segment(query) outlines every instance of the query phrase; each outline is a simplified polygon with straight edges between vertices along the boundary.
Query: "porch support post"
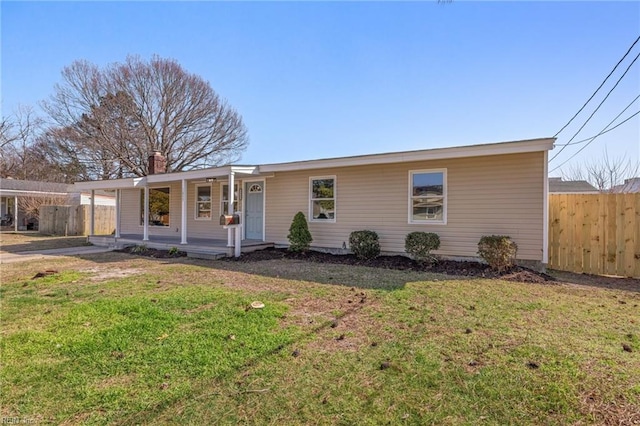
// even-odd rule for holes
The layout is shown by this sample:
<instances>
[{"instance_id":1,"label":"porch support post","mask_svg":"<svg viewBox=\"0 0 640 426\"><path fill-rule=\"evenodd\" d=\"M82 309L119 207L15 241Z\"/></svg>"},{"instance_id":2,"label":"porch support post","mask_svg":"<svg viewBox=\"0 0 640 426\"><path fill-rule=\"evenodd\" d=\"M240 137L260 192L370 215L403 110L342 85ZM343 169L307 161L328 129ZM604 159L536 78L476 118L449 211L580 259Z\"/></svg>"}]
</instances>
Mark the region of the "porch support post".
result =
<instances>
[{"instance_id":1,"label":"porch support post","mask_svg":"<svg viewBox=\"0 0 640 426\"><path fill-rule=\"evenodd\" d=\"M548 189L548 152L546 149L544 152L544 158L543 160L544 164L543 179L544 177L543 188L543 217L542 254L542 267L546 269L549 259L548 260L549 232L549 213L548 196L549 198Z\"/></svg>"},{"instance_id":2,"label":"porch support post","mask_svg":"<svg viewBox=\"0 0 640 426\"><path fill-rule=\"evenodd\" d=\"M233 216L234 212L235 190L234 192L235 182L235 172L232 170L230 170L228 180L228 214ZM232 226L227 227L228 239L227 247L229 248L237 246L239 242L237 241L234 242L234 230ZM234 255L234 256L238 257L235 253L238 250L234 250Z\"/></svg>"},{"instance_id":3,"label":"porch support post","mask_svg":"<svg viewBox=\"0 0 640 426\"><path fill-rule=\"evenodd\" d=\"M89 231L91 236L95 235L95 190L91 189L90 210L90 229Z\"/></svg>"},{"instance_id":4,"label":"porch support post","mask_svg":"<svg viewBox=\"0 0 640 426\"><path fill-rule=\"evenodd\" d=\"M149 241L149 187L145 185L144 190L144 207L143 230L143 241Z\"/></svg>"},{"instance_id":5,"label":"porch support post","mask_svg":"<svg viewBox=\"0 0 640 426\"><path fill-rule=\"evenodd\" d=\"M14 221L13 219L14 225L14 232L18 232L18 218L19 214L18 203L18 196L14 196Z\"/></svg>"},{"instance_id":6,"label":"porch support post","mask_svg":"<svg viewBox=\"0 0 640 426\"><path fill-rule=\"evenodd\" d=\"M182 179L181 184L181 199L182 203L181 210L181 244L187 244L187 183L186 179Z\"/></svg>"},{"instance_id":7,"label":"porch support post","mask_svg":"<svg viewBox=\"0 0 640 426\"><path fill-rule=\"evenodd\" d=\"M115 238L120 238L120 231L121 213L120 208L121 210L121 191L120 189L116 189L115 200Z\"/></svg>"}]
</instances>

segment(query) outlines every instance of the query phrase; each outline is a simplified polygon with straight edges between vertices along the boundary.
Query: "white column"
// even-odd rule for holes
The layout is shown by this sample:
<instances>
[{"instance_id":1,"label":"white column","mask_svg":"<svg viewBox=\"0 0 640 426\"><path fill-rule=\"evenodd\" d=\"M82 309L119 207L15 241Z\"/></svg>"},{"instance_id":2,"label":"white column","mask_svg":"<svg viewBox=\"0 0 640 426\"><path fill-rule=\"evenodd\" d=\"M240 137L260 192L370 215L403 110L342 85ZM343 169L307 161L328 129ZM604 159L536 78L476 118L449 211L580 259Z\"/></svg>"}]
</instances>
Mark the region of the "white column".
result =
<instances>
[{"instance_id":1,"label":"white column","mask_svg":"<svg viewBox=\"0 0 640 426\"><path fill-rule=\"evenodd\" d=\"M544 177L543 188L543 224L542 259L541 263L544 268L548 263L548 256L549 234L549 207L548 202L549 198L548 189L548 151L544 150L544 158L543 160L544 164L543 179Z\"/></svg>"},{"instance_id":2,"label":"white column","mask_svg":"<svg viewBox=\"0 0 640 426\"><path fill-rule=\"evenodd\" d=\"M14 221L14 232L18 232L18 215L19 211L18 206L18 196L14 196Z\"/></svg>"},{"instance_id":3,"label":"white column","mask_svg":"<svg viewBox=\"0 0 640 426\"><path fill-rule=\"evenodd\" d=\"M116 214L115 221L115 238L120 238L120 231L121 213L120 208L121 210L121 191L120 189L116 189L115 200L115 216Z\"/></svg>"},{"instance_id":4,"label":"white column","mask_svg":"<svg viewBox=\"0 0 640 426\"><path fill-rule=\"evenodd\" d=\"M182 197L181 220L181 244L187 244L187 181L184 179L182 179L181 184L182 184L181 193Z\"/></svg>"},{"instance_id":5,"label":"white column","mask_svg":"<svg viewBox=\"0 0 640 426\"><path fill-rule=\"evenodd\" d=\"M144 189L144 207L143 230L143 241L149 241L149 188L145 186Z\"/></svg>"},{"instance_id":6,"label":"white column","mask_svg":"<svg viewBox=\"0 0 640 426\"><path fill-rule=\"evenodd\" d=\"M233 216L234 212L234 195L235 197L234 191L235 179L234 172L230 170L228 181L228 214ZM228 233L228 242L227 246L231 248L234 244L234 233L232 227L228 227L227 231Z\"/></svg>"},{"instance_id":7,"label":"white column","mask_svg":"<svg viewBox=\"0 0 640 426\"><path fill-rule=\"evenodd\" d=\"M90 209L90 236L96 235L95 234L95 190L91 190Z\"/></svg>"}]
</instances>

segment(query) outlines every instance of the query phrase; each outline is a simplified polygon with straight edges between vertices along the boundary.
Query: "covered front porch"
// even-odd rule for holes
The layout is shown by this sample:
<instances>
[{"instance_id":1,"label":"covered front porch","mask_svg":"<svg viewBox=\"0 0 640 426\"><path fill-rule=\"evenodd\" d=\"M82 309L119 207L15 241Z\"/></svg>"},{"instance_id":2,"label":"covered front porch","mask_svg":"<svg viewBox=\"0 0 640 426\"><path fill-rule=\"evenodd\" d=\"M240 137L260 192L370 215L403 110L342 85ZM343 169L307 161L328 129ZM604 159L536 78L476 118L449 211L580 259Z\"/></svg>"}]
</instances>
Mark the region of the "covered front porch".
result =
<instances>
[{"instance_id":1,"label":"covered front porch","mask_svg":"<svg viewBox=\"0 0 640 426\"><path fill-rule=\"evenodd\" d=\"M150 248L163 249L177 248L194 256L199 253L208 257L225 256L239 256L244 252L274 246L265 240L265 202L264 191L266 178L274 175L260 173L256 166L225 166L217 168L172 173L152 174L144 177L75 183L76 188L91 191L91 208L89 218L89 240L92 244L119 248L129 245L144 245ZM114 235L102 236L95 235L94 196L95 190L115 191L115 217Z\"/></svg>"},{"instance_id":2,"label":"covered front porch","mask_svg":"<svg viewBox=\"0 0 640 426\"><path fill-rule=\"evenodd\" d=\"M216 259L234 255L235 246L228 246L227 240L208 238L192 237L187 244L182 244L180 236L162 236L152 235L145 240L143 234L123 234L118 237L111 235L107 236L103 235L93 235L88 237L88 241L94 245L119 249L132 246L144 246L155 249L164 250L168 250L175 248L186 253L188 257L207 259ZM248 240L246 239L241 241L241 253L247 253L253 251L274 247L274 243L257 240Z\"/></svg>"}]
</instances>

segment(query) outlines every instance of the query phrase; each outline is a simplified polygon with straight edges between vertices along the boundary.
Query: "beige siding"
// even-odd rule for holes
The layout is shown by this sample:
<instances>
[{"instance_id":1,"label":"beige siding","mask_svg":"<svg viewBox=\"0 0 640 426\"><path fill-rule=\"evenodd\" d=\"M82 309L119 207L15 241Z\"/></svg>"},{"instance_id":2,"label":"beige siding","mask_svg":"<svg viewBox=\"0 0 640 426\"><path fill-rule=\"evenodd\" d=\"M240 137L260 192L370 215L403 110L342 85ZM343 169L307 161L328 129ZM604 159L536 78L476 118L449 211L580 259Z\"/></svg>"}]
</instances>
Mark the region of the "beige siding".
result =
<instances>
[{"instance_id":1,"label":"beige siding","mask_svg":"<svg viewBox=\"0 0 640 426\"><path fill-rule=\"evenodd\" d=\"M187 186L187 222L188 236L221 239L226 239L228 233L219 225L220 205L220 183L212 183L212 220L195 220L195 197L196 183L189 182ZM121 234L143 234L143 228L140 224L140 195L141 189L133 189L131 190L122 190L121 201L122 206L121 229ZM180 236L181 230L181 182L174 182L168 185L158 185L157 188L170 186L170 227L149 226L149 235ZM207 185L199 181L198 185Z\"/></svg>"},{"instance_id":2,"label":"beige siding","mask_svg":"<svg viewBox=\"0 0 640 426\"><path fill-rule=\"evenodd\" d=\"M518 259L542 261L543 216L544 152L529 153L369 166L363 166L276 173L266 183L266 240L287 245L288 228L295 213L302 210L308 218L309 210L309 178L315 176L336 175L336 223L308 223L314 240L313 247L340 248L343 242L347 243L350 231L366 229L379 233L382 251L404 253L404 237L411 231L436 232L440 237L442 242L439 254L451 256L476 256L477 243L482 235L502 234L511 236L519 246ZM447 168L447 225L408 224L409 170Z\"/></svg>"}]
</instances>

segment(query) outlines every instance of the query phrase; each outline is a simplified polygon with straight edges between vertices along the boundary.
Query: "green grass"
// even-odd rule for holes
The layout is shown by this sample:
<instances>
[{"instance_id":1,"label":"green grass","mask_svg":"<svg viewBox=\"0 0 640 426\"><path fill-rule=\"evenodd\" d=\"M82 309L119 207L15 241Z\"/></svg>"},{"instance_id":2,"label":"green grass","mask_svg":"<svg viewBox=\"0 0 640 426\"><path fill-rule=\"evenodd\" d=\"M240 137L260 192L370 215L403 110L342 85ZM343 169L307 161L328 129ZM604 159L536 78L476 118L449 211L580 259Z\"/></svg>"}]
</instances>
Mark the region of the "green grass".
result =
<instances>
[{"instance_id":1,"label":"green grass","mask_svg":"<svg viewBox=\"0 0 640 426\"><path fill-rule=\"evenodd\" d=\"M113 254L96 256L96 261L72 259L56 263L59 273L38 279L30 278L47 266L36 262L10 266L2 285L2 415L47 423L122 424L452 424L632 424L640 414L640 292L613 290L582 286L525 284L494 280L470 280L409 272L336 265L319 265L296 261L267 261L248 264L181 259L169 262ZM246 309L253 300L263 301L265 309ZM108 278L113 271L122 271L122 276Z\"/></svg>"}]
</instances>

